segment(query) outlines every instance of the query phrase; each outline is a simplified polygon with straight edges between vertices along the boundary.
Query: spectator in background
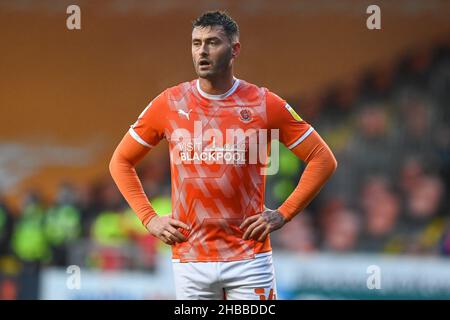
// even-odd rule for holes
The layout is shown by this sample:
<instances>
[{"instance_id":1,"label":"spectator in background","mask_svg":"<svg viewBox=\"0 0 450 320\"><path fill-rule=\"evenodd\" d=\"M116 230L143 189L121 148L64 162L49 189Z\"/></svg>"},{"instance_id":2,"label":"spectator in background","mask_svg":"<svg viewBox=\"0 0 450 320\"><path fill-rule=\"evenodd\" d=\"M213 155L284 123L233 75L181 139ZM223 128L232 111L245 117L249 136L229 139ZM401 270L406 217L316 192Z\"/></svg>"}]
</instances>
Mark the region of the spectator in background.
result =
<instances>
[{"instance_id":1,"label":"spectator in background","mask_svg":"<svg viewBox=\"0 0 450 320\"><path fill-rule=\"evenodd\" d=\"M394 137L396 148L401 151L399 158L401 160L407 157L420 157L427 166L436 168L439 165L436 150L437 148L433 133L435 128L431 124L437 125L440 120L435 118L437 110L432 106L430 101L422 94L418 93L416 88L407 88L402 91L401 97L398 103L398 111L396 125L396 136Z\"/></svg>"},{"instance_id":2,"label":"spectator in background","mask_svg":"<svg viewBox=\"0 0 450 320\"><path fill-rule=\"evenodd\" d=\"M95 217L98 213L100 209L98 206L99 202L95 197L98 193L94 191L96 186L93 182L92 184L88 184L80 185L78 189L78 207L81 213L81 233L80 237L85 238L89 237L90 233L90 227Z\"/></svg>"},{"instance_id":3,"label":"spectator in background","mask_svg":"<svg viewBox=\"0 0 450 320\"><path fill-rule=\"evenodd\" d=\"M317 250L316 243L315 234L310 215L313 213L307 212L302 212L301 215L293 219L289 225L287 225L283 232L277 232L273 233L273 237L271 240L273 245L285 250L289 250L294 252L309 253L313 252Z\"/></svg>"},{"instance_id":4,"label":"spectator in background","mask_svg":"<svg viewBox=\"0 0 450 320\"><path fill-rule=\"evenodd\" d=\"M389 176L394 175L398 167L397 154L392 137L392 133L387 111L385 105L381 103L367 103L357 113L356 120L346 145L342 152L338 153L338 161L342 164L340 170L336 172L336 177L332 179L331 183L336 193L344 197L345 201L352 206L358 206L358 197L354 197L361 190L364 179L372 175L380 174Z\"/></svg>"},{"instance_id":5,"label":"spectator in background","mask_svg":"<svg viewBox=\"0 0 450 320\"><path fill-rule=\"evenodd\" d=\"M406 249L406 253L414 254L433 253L438 253L438 245L445 231L445 221L441 214L443 206L444 185L442 181L438 176L426 174L420 164L414 160L410 160L406 162L402 172L401 184L404 192L405 214L402 221L403 233L408 235L408 245Z\"/></svg>"},{"instance_id":6,"label":"spectator in background","mask_svg":"<svg viewBox=\"0 0 450 320\"><path fill-rule=\"evenodd\" d=\"M45 209L40 195L34 191L29 191L26 195L22 205L21 214L14 228L12 238L12 248L17 257L31 265L40 266L41 263L50 261L51 257L50 247L45 235L44 228L44 221Z\"/></svg>"},{"instance_id":7,"label":"spectator in background","mask_svg":"<svg viewBox=\"0 0 450 320\"><path fill-rule=\"evenodd\" d=\"M105 179L99 193L100 202L100 206L102 210L120 211L127 207L127 206L120 193L116 187L110 179Z\"/></svg>"},{"instance_id":8,"label":"spectator in background","mask_svg":"<svg viewBox=\"0 0 450 320\"><path fill-rule=\"evenodd\" d=\"M51 262L51 253L50 246L46 238L44 230L44 222L45 208L41 196L35 191L28 191L24 198L20 215L14 227L11 243L13 252L23 264L19 278L18 299L37 299L38 289L39 273L42 265Z\"/></svg>"},{"instance_id":9,"label":"spectator in background","mask_svg":"<svg viewBox=\"0 0 450 320\"><path fill-rule=\"evenodd\" d=\"M170 173L169 160L166 155L166 153L160 157L155 157L149 158L149 160L140 164L137 170L138 174L141 178L143 187L146 194L151 194L157 196L166 196L171 194L170 177Z\"/></svg>"},{"instance_id":10,"label":"spectator in background","mask_svg":"<svg viewBox=\"0 0 450 320\"><path fill-rule=\"evenodd\" d=\"M346 207L343 202L337 199L334 199L327 204L322 210L320 217L321 236L323 236L321 245L321 249L326 251L347 252L355 250L359 241L360 230L361 226L360 221L356 212Z\"/></svg>"},{"instance_id":11,"label":"spectator in background","mask_svg":"<svg viewBox=\"0 0 450 320\"><path fill-rule=\"evenodd\" d=\"M390 128L388 116L385 105L381 103L375 103L364 105L357 115L357 130L349 142L348 151L350 153L352 160L351 166L352 170L358 178L363 180L366 176L377 174L394 174L396 171L396 161L392 140L392 132Z\"/></svg>"},{"instance_id":12,"label":"spectator in background","mask_svg":"<svg viewBox=\"0 0 450 320\"><path fill-rule=\"evenodd\" d=\"M361 208L364 215L364 222L363 235L360 247L361 250L372 252L388 252L392 250L402 251L404 248L391 248L392 245L391 240L396 237L398 218L400 214L400 200L389 185L387 179L381 176L374 176L366 180L364 184L360 195L361 201ZM404 243L399 245L403 247Z\"/></svg>"},{"instance_id":13,"label":"spectator in background","mask_svg":"<svg viewBox=\"0 0 450 320\"><path fill-rule=\"evenodd\" d=\"M21 264L12 254L10 242L15 220L11 211L8 207L5 201L3 201L0 196L0 300L11 300L17 298L17 276L20 272Z\"/></svg>"},{"instance_id":14,"label":"spectator in background","mask_svg":"<svg viewBox=\"0 0 450 320\"><path fill-rule=\"evenodd\" d=\"M441 203L443 192L443 185L438 176L426 175L421 177L419 183L415 185L407 195L407 211L410 217L419 221L428 220L437 214Z\"/></svg>"},{"instance_id":15,"label":"spectator in background","mask_svg":"<svg viewBox=\"0 0 450 320\"><path fill-rule=\"evenodd\" d=\"M81 213L77 205L77 195L74 186L69 183L65 182L59 186L56 199L55 204L50 207L45 215L44 221L45 235L52 249L52 264L60 266L66 266L67 262L68 246L80 237L81 233Z\"/></svg>"},{"instance_id":16,"label":"spectator in background","mask_svg":"<svg viewBox=\"0 0 450 320\"><path fill-rule=\"evenodd\" d=\"M342 210L336 212L331 219L332 223L326 226L324 230L325 234L323 246L323 250L328 250L340 252L347 252L355 250L358 242L358 238L360 230L360 224L356 214L354 211L346 210Z\"/></svg>"},{"instance_id":17,"label":"spectator in background","mask_svg":"<svg viewBox=\"0 0 450 320\"><path fill-rule=\"evenodd\" d=\"M405 157L405 159L400 172L399 186L401 191L406 194L411 193L415 187L419 184L421 178L424 174L424 169L421 163L418 158L412 157Z\"/></svg>"},{"instance_id":18,"label":"spectator in background","mask_svg":"<svg viewBox=\"0 0 450 320\"><path fill-rule=\"evenodd\" d=\"M13 231L14 223L14 218L12 213L9 209L5 202L0 198L0 256L3 255L9 254L11 250L10 244L11 236Z\"/></svg>"}]
</instances>

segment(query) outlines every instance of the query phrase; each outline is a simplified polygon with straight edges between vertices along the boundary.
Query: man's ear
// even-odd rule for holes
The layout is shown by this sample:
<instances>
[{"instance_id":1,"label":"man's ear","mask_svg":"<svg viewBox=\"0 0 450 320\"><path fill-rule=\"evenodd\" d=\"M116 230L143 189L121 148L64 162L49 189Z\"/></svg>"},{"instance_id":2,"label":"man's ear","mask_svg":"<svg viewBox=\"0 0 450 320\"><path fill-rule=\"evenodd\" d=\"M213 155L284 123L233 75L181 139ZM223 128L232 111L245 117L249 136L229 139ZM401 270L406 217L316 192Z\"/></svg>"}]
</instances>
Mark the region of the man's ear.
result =
<instances>
[{"instance_id":1,"label":"man's ear","mask_svg":"<svg viewBox=\"0 0 450 320\"><path fill-rule=\"evenodd\" d=\"M240 54L241 45L240 42L236 41L238 42L233 42L232 45L232 57L235 58Z\"/></svg>"}]
</instances>

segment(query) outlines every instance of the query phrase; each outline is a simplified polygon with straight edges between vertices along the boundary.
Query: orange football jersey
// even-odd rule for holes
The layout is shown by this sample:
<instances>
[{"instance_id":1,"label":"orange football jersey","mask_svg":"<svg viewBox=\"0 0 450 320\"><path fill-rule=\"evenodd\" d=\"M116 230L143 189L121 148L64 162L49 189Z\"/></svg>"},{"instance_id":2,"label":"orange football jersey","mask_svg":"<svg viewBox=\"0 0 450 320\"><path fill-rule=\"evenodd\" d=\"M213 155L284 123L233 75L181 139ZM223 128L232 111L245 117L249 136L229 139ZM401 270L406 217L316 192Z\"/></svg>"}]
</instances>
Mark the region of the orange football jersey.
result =
<instances>
[{"instance_id":1,"label":"orange football jersey","mask_svg":"<svg viewBox=\"0 0 450 320\"><path fill-rule=\"evenodd\" d=\"M312 132L313 128L301 118L297 114L285 101L265 88L258 87L243 80L235 79L233 87L226 93L221 95L210 95L202 91L197 80L186 82L166 90L154 99L144 110L129 131L135 140L150 148L163 139L167 139L170 151L172 188L172 217L182 221L191 227L187 241L172 245L173 258L182 261L229 261L253 258L255 254L271 251L269 236L264 242L242 239L243 231L238 227L246 217L260 213L264 210L265 171L268 167L268 155L270 151L270 140L277 136L281 142L289 148L295 147Z\"/></svg>"}]
</instances>

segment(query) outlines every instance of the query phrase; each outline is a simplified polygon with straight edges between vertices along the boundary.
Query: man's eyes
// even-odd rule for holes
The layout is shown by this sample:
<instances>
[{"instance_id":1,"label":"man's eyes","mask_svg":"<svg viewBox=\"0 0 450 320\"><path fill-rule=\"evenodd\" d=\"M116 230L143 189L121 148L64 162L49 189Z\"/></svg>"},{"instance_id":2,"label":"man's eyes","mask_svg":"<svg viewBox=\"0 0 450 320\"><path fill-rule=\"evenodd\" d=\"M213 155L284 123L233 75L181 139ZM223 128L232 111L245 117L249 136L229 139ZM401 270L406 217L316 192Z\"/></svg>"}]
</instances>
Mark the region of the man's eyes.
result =
<instances>
[{"instance_id":1,"label":"man's eyes","mask_svg":"<svg viewBox=\"0 0 450 320\"><path fill-rule=\"evenodd\" d=\"M213 40L205 42L209 45L218 45L219 43L220 42L216 40ZM201 44L201 42L193 42L193 45L196 46L200 46Z\"/></svg>"},{"instance_id":2,"label":"man's eyes","mask_svg":"<svg viewBox=\"0 0 450 320\"><path fill-rule=\"evenodd\" d=\"M218 39L212 39L206 42L210 43L208 44L216 45L220 44L220 40Z\"/></svg>"}]
</instances>

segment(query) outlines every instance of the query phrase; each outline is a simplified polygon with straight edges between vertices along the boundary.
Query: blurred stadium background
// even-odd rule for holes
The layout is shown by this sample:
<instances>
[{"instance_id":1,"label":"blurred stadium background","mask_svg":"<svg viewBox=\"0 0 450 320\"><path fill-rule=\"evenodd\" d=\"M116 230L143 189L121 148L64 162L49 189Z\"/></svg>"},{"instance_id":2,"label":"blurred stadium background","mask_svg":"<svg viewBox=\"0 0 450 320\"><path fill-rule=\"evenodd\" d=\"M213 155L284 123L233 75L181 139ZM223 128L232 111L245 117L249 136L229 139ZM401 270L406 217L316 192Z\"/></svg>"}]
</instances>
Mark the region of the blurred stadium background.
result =
<instances>
[{"instance_id":1,"label":"blurred stadium background","mask_svg":"<svg viewBox=\"0 0 450 320\"><path fill-rule=\"evenodd\" d=\"M190 21L207 9L226 9L240 24L243 49L236 68L236 76L269 88L287 99L296 110L319 131L335 152L339 163L338 171L309 208L281 230L272 234L279 297L286 299L341 299L450 298L450 85L450 1L284 1L136 1L51 1L1 0L0 10L0 299L174 299L169 248L147 234L116 188L108 172L108 162L116 145L149 101L167 87L195 78L190 55ZM170 177L167 146L163 143L149 154L138 170L146 191L159 214L170 213ZM266 206L274 208L284 200L297 183L303 165L284 148L281 154L281 171L268 180ZM81 30L69 31L66 27L66 7L77 3L81 8ZM381 6L382 30L368 30L366 9L371 3ZM70 264L81 267L81 290L70 290L66 284ZM366 284L373 264L381 271L381 290L369 290Z\"/></svg>"}]
</instances>

